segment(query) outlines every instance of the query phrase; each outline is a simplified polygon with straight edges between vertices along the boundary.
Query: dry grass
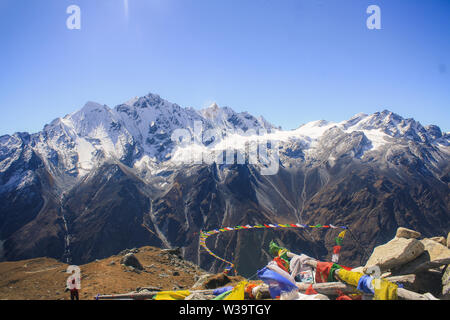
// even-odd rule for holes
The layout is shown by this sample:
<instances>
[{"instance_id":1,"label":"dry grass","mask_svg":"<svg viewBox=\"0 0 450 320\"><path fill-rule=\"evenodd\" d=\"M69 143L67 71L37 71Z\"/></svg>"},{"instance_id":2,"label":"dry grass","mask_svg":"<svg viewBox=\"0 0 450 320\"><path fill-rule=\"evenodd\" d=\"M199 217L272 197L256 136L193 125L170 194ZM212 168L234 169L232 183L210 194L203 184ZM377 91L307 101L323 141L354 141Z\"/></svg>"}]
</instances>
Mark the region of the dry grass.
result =
<instances>
[{"instance_id":1,"label":"dry grass","mask_svg":"<svg viewBox=\"0 0 450 320\"><path fill-rule=\"evenodd\" d=\"M161 250L153 247L142 247L136 255L144 267L146 272L137 273L130 271L119 263L122 256L114 256L101 260L79 266L81 270L81 282L80 299L92 299L98 294L114 294L131 292L140 287L152 286L159 287L163 290L171 290L175 288L186 289L191 287L195 283L194 276L202 274L202 270L187 266L182 268L171 265L167 255L161 255ZM34 259L14 262L0 262L0 299L23 300L70 300L70 292L65 292L66 280L69 275L66 271L68 265L49 258L38 258ZM160 274L167 274L169 277L161 277ZM172 275L175 270L180 275ZM114 261L114 265L109 264Z\"/></svg>"}]
</instances>

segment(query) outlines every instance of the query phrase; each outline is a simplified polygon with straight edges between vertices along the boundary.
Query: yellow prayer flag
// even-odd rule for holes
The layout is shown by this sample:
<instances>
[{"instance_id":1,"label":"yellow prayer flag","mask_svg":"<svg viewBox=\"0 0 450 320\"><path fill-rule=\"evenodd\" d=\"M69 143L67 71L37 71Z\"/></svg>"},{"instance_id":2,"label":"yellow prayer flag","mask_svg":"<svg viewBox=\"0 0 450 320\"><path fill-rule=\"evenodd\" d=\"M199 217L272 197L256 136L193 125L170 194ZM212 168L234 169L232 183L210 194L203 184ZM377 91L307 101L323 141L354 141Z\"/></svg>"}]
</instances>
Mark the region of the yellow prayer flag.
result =
<instances>
[{"instance_id":1,"label":"yellow prayer flag","mask_svg":"<svg viewBox=\"0 0 450 320\"><path fill-rule=\"evenodd\" d=\"M242 281L235 287L234 287L232 291L224 300L244 300L245 290L245 286L249 283L246 281Z\"/></svg>"},{"instance_id":2,"label":"yellow prayer flag","mask_svg":"<svg viewBox=\"0 0 450 320\"><path fill-rule=\"evenodd\" d=\"M186 290L182 290L184 291L164 291L157 293L155 297L154 296L154 300L183 300L188 296L190 295L190 291Z\"/></svg>"},{"instance_id":3,"label":"yellow prayer flag","mask_svg":"<svg viewBox=\"0 0 450 320\"><path fill-rule=\"evenodd\" d=\"M339 233L338 237L340 238L344 238L346 233L346 230L342 231L341 233Z\"/></svg>"},{"instance_id":4,"label":"yellow prayer flag","mask_svg":"<svg viewBox=\"0 0 450 320\"><path fill-rule=\"evenodd\" d=\"M398 285L383 279L374 279L372 283L373 283L374 289L374 296L373 300L397 300L398 297L397 294Z\"/></svg>"},{"instance_id":5,"label":"yellow prayer flag","mask_svg":"<svg viewBox=\"0 0 450 320\"><path fill-rule=\"evenodd\" d=\"M289 251L286 249L280 249L278 252L278 257L280 257Z\"/></svg>"},{"instance_id":6,"label":"yellow prayer flag","mask_svg":"<svg viewBox=\"0 0 450 320\"><path fill-rule=\"evenodd\" d=\"M362 273L349 271L344 269L340 269L335 271L337 272L339 278L346 283L355 287L357 287L358 283L360 279L364 274Z\"/></svg>"}]
</instances>

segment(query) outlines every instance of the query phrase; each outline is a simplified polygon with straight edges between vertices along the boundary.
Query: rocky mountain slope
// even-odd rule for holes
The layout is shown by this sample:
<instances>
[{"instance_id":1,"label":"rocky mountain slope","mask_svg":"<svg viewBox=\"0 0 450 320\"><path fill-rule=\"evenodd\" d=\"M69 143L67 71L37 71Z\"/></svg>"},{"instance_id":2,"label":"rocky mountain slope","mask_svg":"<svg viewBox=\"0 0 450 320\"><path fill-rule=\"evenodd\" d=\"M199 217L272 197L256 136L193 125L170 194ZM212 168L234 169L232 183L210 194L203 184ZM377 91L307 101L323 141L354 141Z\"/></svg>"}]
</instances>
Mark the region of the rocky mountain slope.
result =
<instances>
[{"instance_id":1,"label":"rocky mountain slope","mask_svg":"<svg viewBox=\"0 0 450 320\"><path fill-rule=\"evenodd\" d=\"M317 121L303 125L295 130L285 131L247 113L238 113L227 107L220 108L215 104L204 110L181 107L151 93L113 108L90 102L77 112L55 120L37 134L19 133L0 137L0 241L4 261L46 256L76 264L81 264L113 255L126 248L149 245L161 247L181 247L183 256L208 270L216 271L224 266L201 250L198 241L199 231L228 226L264 223L292 223L348 225L354 236L345 239L341 260L343 264L368 259L367 252L392 238L400 225L419 231L425 236L446 235L449 229L450 135L433 126L423 126L413 119L405 119L387 110L370 115L360 114L340 123ZM233 261L244 276L258 267L267 259L267 252L261 249L273 238L285 246L300 248L319 259L330 256L336 235L332 230L294 231L259 230L251 233L242 231L217 236L211 246L221 256ZM249 145L256 141L266 146L270 155L279 155L275 174L267 175L262 171L268 164L250 161ZM178 128L189 134L192 143L178 145L171 137ZM201 160L206 152L214 151L215 161L183 161L189 156ZM227 164L220 160L224 152L229 152L237 161Z\"/></svg>"}]
</instances>

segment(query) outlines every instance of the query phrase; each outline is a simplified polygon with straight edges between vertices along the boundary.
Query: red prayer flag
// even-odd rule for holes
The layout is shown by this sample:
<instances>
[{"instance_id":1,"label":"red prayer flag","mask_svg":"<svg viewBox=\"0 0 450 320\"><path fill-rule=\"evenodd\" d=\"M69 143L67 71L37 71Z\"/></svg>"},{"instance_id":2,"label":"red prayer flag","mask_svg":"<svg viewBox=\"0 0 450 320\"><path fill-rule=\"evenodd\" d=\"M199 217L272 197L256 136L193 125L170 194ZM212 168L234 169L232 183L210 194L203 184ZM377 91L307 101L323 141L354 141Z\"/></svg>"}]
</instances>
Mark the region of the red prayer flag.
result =
<instances>
[{"instance_id":1,"label":"red prayer flag","mask_svg":"<svg viewBox=\"0 0 450 320\"><path fill-rule=\"evenodd\" d=\"M305 294L308 295L318 294L318 292L313 288L312 284L311 284L306 291Z\"/></svg>"},{"instance_id":2,"label":"red prayer flag","mask_svg":"<svg viewBox=\"0 0 450 320\"><path fill-rule=\"evenodd\" d=\"M275 261L280 268L288 273L289 273L288 265L286 261L279 257L275 257L273 260Z\"/></svg>"}]
</instances>

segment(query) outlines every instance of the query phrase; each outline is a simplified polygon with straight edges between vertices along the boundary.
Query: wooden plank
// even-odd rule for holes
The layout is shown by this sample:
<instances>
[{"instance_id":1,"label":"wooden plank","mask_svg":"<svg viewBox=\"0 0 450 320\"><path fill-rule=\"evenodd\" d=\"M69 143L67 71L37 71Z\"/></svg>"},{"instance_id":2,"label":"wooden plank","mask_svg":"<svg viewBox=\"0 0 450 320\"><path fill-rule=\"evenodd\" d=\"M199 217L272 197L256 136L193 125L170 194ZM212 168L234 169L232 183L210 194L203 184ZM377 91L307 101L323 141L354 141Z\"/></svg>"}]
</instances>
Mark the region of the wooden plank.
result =
<instances>
[{"instance_id":1,"label":"wooden plank","mask_svg":"<svg viewBox=\"0 0 450 320\"><path fill-rule=\"evenodd\" d=\"M99 300L117 300L126 299L141 300L150 299L155 295L159 293L161 293L161 291L153 291L155 292L135 293L131 293L112 295L99 295L95 297L94 298L94 299ZM214 290L210 289L211 290L199 290L191 291L189 290L191 294L194 293L199 293L212 294Z\"/></svg>"},{"instance_id":2,"label":"wooden plank","mask_svg":"<svg viewBox=\"0 0 450 320\"><path fill-rule=\"evenodd\" d=\"M319 283L313 284L312 283L312 288L319 293L326 295L335 295L335 296L339 295L339 291L340 291L347 294L354 293L358 293L358 292L355 287L349 285L342 282L328 282L326 283ZM305 283L297 283L297 287L298 287L300 292L304 293L311 285L311 284Z\"/></svg>"},{"instance_id":3,"label":"wooden plank","mask_svg":"<svg viewBox=\"0 0 450 320\"><path fill-rule=\"evenodd\" d=\"M414 283L416 279L416 275L414 274L408 274L410 275L392 276L385 278L384 279L391 282L402 283L408 283L412 284Z\"/></svg>"}]
</instances>

